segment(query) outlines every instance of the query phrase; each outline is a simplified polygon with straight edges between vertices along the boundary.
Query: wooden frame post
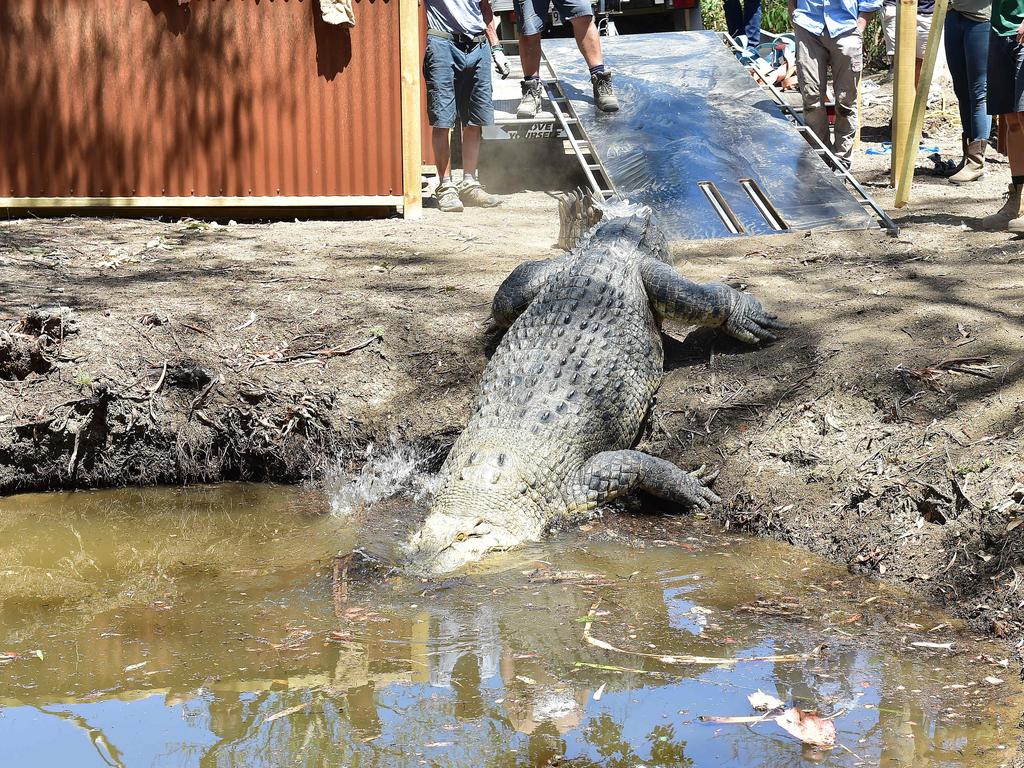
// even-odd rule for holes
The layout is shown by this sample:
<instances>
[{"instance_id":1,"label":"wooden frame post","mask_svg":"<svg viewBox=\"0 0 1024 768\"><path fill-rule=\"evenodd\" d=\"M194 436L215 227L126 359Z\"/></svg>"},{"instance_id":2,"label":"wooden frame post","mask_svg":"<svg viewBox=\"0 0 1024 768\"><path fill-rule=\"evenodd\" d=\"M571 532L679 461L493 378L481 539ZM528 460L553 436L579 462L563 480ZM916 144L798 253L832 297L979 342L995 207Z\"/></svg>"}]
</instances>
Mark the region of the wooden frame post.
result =
<instances>
[{"instance_id":1,"label":"wooden frame post","mask_svg":"<svg viewBox=\"0 0 1024 768\"><path fill-rule=\"evenodd\" d=\"M917 0L897 0L893 97L893 114L891 134L891 152L890 185L896 187L898 170L902 165L902 153L905 146L906 138L910 131L915 89L916 35Z\"/></svg>"},{"instance_id":2,"label":"wooden frame post","mask_svg":"<svg viewBox=\"0 0 1024 768\"><path fill-rule=\"evenodd\" d=\"M422 217L422 144L421 121L421 48L418 0L399 0L399 28L400 50L402 146L403 168L403 216L408 219L418 219Z\"/></svg>"},{"instance_id":3,"label":"wooden frame post","mask_svg":"<svg viewBox=\"0 0 1024 768\"><path fill-rule=\"evenodd\" d=\"M949 0L936 0L933 13L932 24L927 42L918 86L911 116L909 129L901 155L901 163L897 170L895 206L900 209L908 203L924 119L935 63L937 57Z\"/></svg>"}]
</instances>

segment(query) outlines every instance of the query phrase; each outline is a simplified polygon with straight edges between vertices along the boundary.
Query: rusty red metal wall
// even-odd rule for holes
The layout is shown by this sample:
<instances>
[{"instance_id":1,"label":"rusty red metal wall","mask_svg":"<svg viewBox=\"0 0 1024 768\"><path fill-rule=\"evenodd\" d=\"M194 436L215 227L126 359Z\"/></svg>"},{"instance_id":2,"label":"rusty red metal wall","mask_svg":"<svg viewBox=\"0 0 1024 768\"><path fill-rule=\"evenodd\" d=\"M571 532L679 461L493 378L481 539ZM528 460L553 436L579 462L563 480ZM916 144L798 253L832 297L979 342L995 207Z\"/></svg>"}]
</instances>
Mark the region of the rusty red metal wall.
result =
<instances>
[{"instance_id":1,"label":"rusty red metal wall","mask_svg":"<svg viewBox=\"0 0 1024 768\"><path fill-rule=\"evenodd\" d=\"M355 0L356 28L348 30L323 23L317 0L193 0L182 7L177 0L0 0L0 196L25 197L402 195L402 163L398 0Z\"/></svg>"}]
</instances>

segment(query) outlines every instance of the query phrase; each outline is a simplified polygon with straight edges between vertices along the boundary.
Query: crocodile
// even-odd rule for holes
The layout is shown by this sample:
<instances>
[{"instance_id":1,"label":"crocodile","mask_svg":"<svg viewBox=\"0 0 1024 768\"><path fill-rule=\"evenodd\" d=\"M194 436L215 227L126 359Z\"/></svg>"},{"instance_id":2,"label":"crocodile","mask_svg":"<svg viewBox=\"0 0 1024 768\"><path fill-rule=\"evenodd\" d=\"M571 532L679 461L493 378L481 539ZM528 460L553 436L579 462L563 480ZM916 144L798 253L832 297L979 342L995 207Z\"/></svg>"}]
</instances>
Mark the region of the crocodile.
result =
<instances>
[{"instance_id":1,"label":"crocodile","mask_svg":"<svg viewBox=\"0 0 1024 768\"><path fill-rule=\"evenodd\" d=\"M507 329L483 373L476 409L440 469L438 489L424 522L404 545L411 569L427 576L450 572L491 552L509 549L586 518L604 504L640 489L675 503L703 509L721 500L708 486L715 476L702 470L690 473L663 459L633 449L663 374L662 319L670 318L694 325L715 326L751 345L775 339L774 331L785 327L752 296L722 283L695 284L676 273L668 247L648 208L621 202L606 206L601 219L571 252L556 258L522 263L504 280L493 300L490 318L499 329Z\"/></svg>"}]
</instances>

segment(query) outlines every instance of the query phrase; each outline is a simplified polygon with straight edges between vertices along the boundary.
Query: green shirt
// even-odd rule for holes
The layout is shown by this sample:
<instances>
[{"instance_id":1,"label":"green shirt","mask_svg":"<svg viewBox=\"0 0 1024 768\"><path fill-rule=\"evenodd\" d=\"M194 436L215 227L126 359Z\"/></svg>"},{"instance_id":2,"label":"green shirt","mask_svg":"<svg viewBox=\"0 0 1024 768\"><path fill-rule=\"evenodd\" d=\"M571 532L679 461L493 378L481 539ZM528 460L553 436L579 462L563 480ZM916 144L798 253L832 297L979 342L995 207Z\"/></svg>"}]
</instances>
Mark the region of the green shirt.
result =
<instances>
[{"instance_id":1,"label":"green shirt","mask_svg":"<svg viewBox=\"0 0 1024 768\"><path fill-rule=\"evenodd\" d=\"M991 22L994 33L1000 36L1014 36L1024 20L1024 0L993 0Z\"/></svg>"}]
</instances>

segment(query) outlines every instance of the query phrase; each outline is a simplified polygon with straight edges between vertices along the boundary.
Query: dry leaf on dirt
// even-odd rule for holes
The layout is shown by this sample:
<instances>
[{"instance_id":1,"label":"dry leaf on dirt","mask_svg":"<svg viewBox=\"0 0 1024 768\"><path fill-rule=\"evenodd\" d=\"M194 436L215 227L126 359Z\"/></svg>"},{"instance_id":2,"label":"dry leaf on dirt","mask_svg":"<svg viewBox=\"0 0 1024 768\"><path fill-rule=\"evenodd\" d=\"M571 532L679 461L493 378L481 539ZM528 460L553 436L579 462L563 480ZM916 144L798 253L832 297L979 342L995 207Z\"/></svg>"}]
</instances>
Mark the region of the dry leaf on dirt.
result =
<instances>
[{"instance_id":1,"label":"dry leaf on dirt","mask_svg":"<svg viewBox=\"0 0 1024 768\"><path fill-rule=\"evenodd\" d=\"M798 708L792 707L775 718L775 722L786 731L800 740L804 743L816 746L829 747L835 745L836 731L834 723L815 714L804 712Z\"/></svg>"},{"instance_id":2,"label":"dry leaf on dirt","mask_svg":"<svg viewBox=\"0 0 1024 768\"><path fill-rule=\"evenodd\" d=\"M783 708L786 704L777 698L758 689L755 693L748 695L748 700L753 709L764 712Z\"/></svg>"}]
</instances>

